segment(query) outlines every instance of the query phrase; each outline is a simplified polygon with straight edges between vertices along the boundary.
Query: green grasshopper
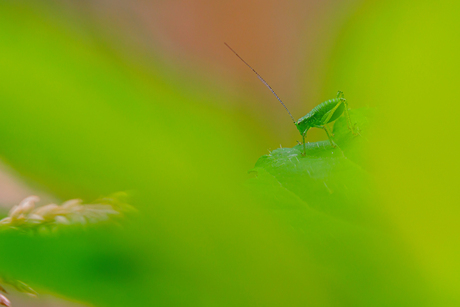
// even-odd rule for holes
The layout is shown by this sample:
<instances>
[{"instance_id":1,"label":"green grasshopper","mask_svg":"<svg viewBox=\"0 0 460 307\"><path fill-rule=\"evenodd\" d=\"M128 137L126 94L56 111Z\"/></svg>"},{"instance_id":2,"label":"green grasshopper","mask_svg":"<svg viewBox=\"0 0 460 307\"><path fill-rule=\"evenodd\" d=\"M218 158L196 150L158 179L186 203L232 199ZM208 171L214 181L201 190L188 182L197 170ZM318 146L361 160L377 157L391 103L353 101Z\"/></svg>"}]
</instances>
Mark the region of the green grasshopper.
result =
<instances>
[{"instance_id":1,"label":"green grasshopper","mask_svg":"<svg viewBox=\"0 0 460 307\"><path fill-rule=\"evenodd\" d=\"M344 113L345 113L347 120L348 128L354 135L359 134L355 132L354 125L352 125L348 110L348 104L342 91L338 91L336 98L328 100L318 105L309 112L308 114L296 121L288 109L271 87L255 70L232 49L228 44L224 43L234 54L248 66L274 95L287 111L302 136L303 142L303 151L302 155L306 155L306 150L305 139L307 131L311 128L322 128L326 133L332 147L336 147L331 138L332 134L327 124L334 121Z\"/></svg>"}]
</instances>

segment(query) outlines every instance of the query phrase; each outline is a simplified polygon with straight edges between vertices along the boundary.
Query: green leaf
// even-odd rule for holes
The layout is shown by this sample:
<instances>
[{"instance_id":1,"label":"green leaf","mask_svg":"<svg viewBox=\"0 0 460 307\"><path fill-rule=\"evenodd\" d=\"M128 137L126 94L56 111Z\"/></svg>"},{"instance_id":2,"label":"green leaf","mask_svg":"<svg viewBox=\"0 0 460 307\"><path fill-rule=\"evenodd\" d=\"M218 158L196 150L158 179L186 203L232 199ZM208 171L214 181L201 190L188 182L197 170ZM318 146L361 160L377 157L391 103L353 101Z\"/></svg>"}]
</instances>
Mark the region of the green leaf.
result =
<instances>
[{"instance_id":1,"label":"green leaf","mask_svg":"<svg viewBox=\"0 0 460 307\"><path fill-rule=\"evenodd\" d=\"M335 123L333 128L335 148L330 145L329 140L306 144L306 154L303 156L303 145L298 145L292 148L281 148L259 158L255 166L250 172L256 173L257 177L253 178L251 184L260 186L262 181L272 188L266 190L284 190L286 197L294 198L298 201L279 202L279 206L293 205L313 209L333 216L360 223L368 223L372 213L370 201L373 191L372 177L369 172L369 166L365 159L366 144L373 115L373 110L363 108L349 111L351 118L358 128L359 134L353 135L347 126L346 119L343 115Z\"/></svg>"},{"instance_id":2,"label":"green leaf","mask_svg":"<svg viewBox=\"0 0 460 307\"><path fill-rule=\"evenodd\" d=\"M262 199L268 213L287 224L291 228L293 237L297 238L321 272L318 282L326 286L327 292L334 305L366 306L371 305L426 305L427 297L423 290L427 287L419 277L419 273L408 263L406 252L399 247L397 242L389 238L388 233L392 231L386 224L385 214L379 209L379 202L367 150L368 140L373 134L374 109L351 109L350 116L359 129L359 135L355 136L349 131L344 117L339 118L334 125L334 141L337 147L333 148L328 141L323 141L307 144L306 156L302 156L303 146L299 145L292 148L280 148L260 158L251 172L257 175L248 182L249 189Z\"/></svg>"}]
</instances>

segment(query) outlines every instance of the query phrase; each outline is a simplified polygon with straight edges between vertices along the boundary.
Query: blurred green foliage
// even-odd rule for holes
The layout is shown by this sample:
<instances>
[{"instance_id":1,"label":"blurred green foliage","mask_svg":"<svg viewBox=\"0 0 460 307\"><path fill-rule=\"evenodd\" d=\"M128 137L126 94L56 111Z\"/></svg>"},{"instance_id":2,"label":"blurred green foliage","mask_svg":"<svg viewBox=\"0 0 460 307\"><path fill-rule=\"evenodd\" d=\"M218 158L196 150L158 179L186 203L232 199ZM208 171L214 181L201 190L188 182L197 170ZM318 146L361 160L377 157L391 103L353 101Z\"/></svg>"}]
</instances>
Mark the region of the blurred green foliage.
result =
<instances>
[{"instance_id":1,"label":"blurred green foliage","mask_svg":"<svg viewBox=\"0 0 460 307\"><path fill-rule=\"evenodd\" d=\"M292 164L315 172L314 178L300 175L285 159L299 148L279 150L257 162L258 179L251 179L257 194L241 184L253 146L248 127L240 124L232 114L213 106L214 93L187 90L169 77L163 65L154 65L146 70L110 53L91 38L33 3L4 1L0 5L0 154L28 179L63 199L78 197L90 199L122 190L134 190L131 203L142 213L135 223L127 223L123 229L108 225L81 230L73 229L55 236L33 237L11 231L0 233L0 263L2 271L33 286L100 306L152 305L177 306L337 306L458 305L460 301L458 198L456 191L459 170L456 89L459 69L458 40L454 39L459 23L460 4L455 1L402 1L365 1L344 28L331 60L331 74L324 84L327 92L343 90L354 106L369 105L377 108L372 130L365 124L367 116L359 111L351 113L361 125L362 138L347 139L342 121L336 122L335 137L343 155L321 143L310 145L312 155ZM284 159L286 167L276 165Z\"/></svg>"}]
</instances>

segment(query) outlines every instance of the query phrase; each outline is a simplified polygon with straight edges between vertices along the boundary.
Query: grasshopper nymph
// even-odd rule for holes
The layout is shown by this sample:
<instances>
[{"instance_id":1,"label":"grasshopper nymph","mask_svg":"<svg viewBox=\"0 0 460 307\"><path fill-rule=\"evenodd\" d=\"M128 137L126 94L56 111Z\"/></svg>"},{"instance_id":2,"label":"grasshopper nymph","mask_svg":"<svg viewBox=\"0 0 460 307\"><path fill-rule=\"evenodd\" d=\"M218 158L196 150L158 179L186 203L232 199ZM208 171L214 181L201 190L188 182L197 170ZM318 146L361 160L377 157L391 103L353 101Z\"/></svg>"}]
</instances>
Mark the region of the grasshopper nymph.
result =
<instances>
[{"instance_id":1,"label":"grasshopper nymph","mask_svg":"<svg viewBox=\"0 0 460 307\"><path fill-rule=\"evenodd\" d=\"M326 101L318 105L314 108L306 115L296 121L285 105L266 81L245 61L231 48L228 44L224 43L235 55L247 65L268 88L272 92L288 113L302 136L303 144L303 151L302 155L306 154L305 138L307 131L311 128L322 128L326 133L332 147L336 147L331 138L331 132L327 124L334 121L345 112L348 127L355 136L357 134L351 121L348 111L348 104L342 92L338 90L337 97Z\"/></svg>"}]
</instances>

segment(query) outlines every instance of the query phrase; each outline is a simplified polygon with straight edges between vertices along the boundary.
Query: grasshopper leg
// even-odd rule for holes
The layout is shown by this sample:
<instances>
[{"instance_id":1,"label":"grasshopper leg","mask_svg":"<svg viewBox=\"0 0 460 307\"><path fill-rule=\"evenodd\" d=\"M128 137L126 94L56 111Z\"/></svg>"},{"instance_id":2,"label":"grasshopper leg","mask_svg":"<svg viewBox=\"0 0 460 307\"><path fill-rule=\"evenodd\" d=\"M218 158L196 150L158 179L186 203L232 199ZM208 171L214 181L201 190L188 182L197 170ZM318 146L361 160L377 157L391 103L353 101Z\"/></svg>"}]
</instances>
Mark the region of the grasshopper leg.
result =
<instances>
[{"instance_id":1,"label":"grasshopper leg","mask_svg":"<svg viewBox=\"0 0 460 307\"><path fill-rule=\"evenodd\" d=\"M320 128L324 129L331 144L331 146L335 148L336 146L333 142L331 136L331 134L327 125L323 125L325 126L321 126Z\"/></svg>"},{"instance_id":2,"label":"grasshopper leg","mask_svg":"<svg viewBox=\"0 0 460 307\"><path fill-rule=\"evenodd\" d=\"M303 151L302 155L305 156L306 154L306 150L305 139L306 131L303 135L302 133L303 143Z\"/></svg>"},{"instance_id":3,"label":"grasshopper leg","mask_svg":"<svg viewBox=\"0 0 460 307\"><path fill-rule=\"evenodd\" d=\"M351 118L348 111L348 104L346 100L344 98L343 104L344 102L344 110L347 120L347 124L348 128L352 133L354 135L359 135L359 130L356 126L356 124L352 124Z\"/></svg>"},{"instance_id":4,"label":"grasshopper leg","mask_svg":"<svg viewBox=\"0 0 460 307\"><path fill-rule=\"evenodd\" d=\"M331 136L334 137L335 135L332 129L331 130L331 126L330 128L327 124L323 125L327 128Z\"/></svg>"}]
</instances>

